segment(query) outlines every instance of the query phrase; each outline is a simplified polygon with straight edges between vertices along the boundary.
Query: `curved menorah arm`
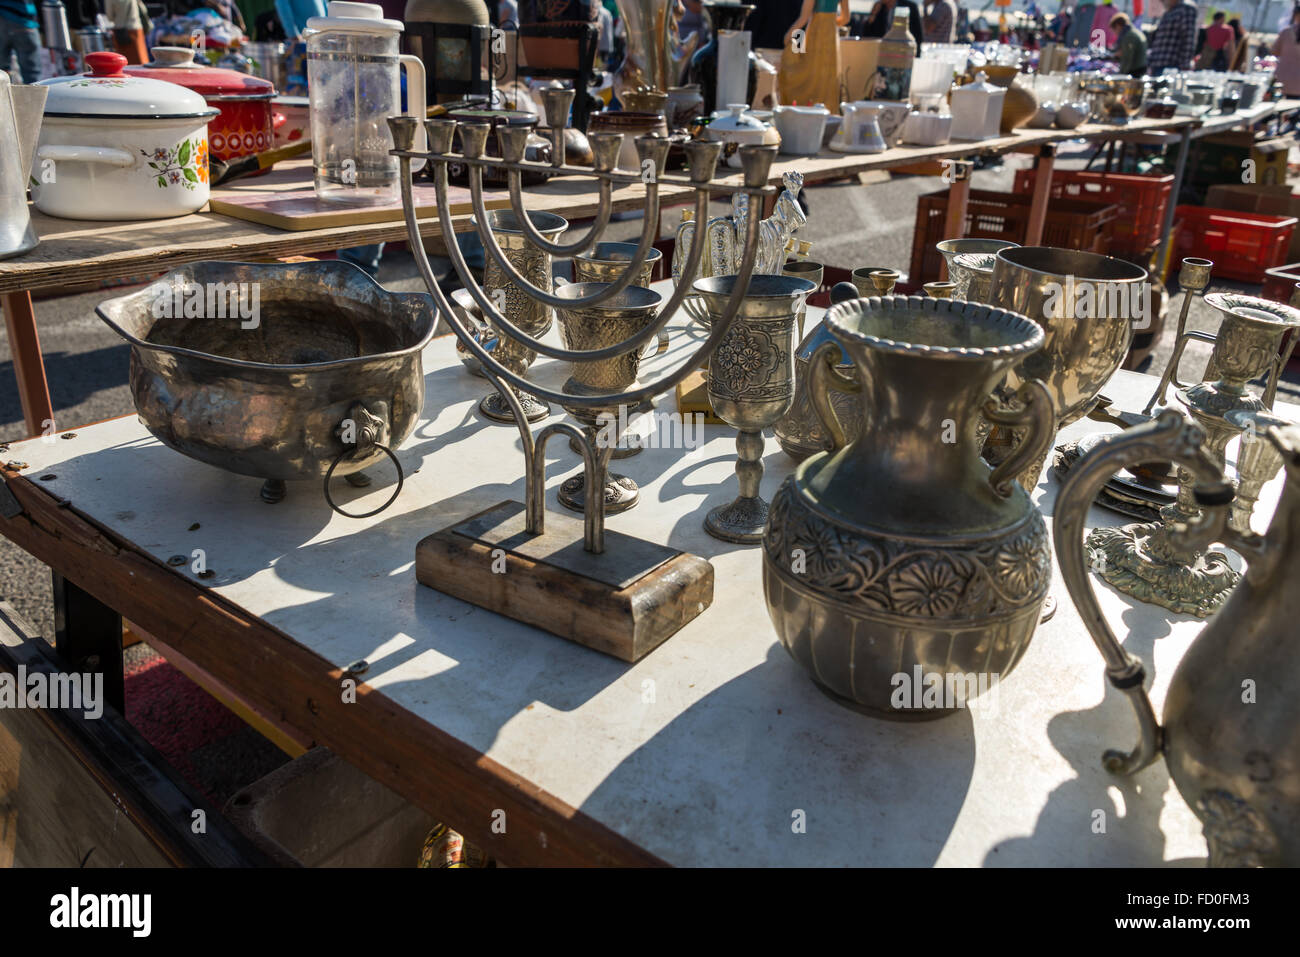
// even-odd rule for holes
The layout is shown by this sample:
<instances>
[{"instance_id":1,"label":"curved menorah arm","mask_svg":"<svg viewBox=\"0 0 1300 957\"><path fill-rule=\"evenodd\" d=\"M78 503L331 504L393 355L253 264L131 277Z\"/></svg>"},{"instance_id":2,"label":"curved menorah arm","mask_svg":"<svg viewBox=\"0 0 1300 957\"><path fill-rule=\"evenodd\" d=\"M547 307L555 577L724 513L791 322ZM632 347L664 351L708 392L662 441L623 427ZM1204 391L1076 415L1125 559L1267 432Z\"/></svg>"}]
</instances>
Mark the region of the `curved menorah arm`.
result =
<instances>
[{"instance_id":1,"label":"curved menorah arm","mask_svg":"<svg viewBox=\"0 0 1300 957\"><path fill-rule=\"evenodd\" d=\"M561 422L548 425L539 432L536 441L536 452L529 466L527 485L527 513L529 521L536 515L536 532L544 531L545 461L544 450L549 439L556 434L566 434L577 442L584 462L584 481L587 492L584 505L584 549L594 554L601 554L604 550L605 503L603 494L608 464L615 446L597 450L586 432L571 423Z\"/></svg>"},{"instance_id":2,"label":"curved menorah arm","mask_svg":"<svg viewBox=\"0 0 1300 957\"><path fill-rule=\"evenodd\" d=\"M612 210L612 182L606 179L600 179L600 196L597 217L583 238L568 244L553 243L545 238L533 225L526 215L522 192L522 169L508 167L508 188L513 209L519 217L521 231L536 247L555 257L568 258L582 254L594 246L606 229ZM669 142L656 136L636 137L636 146L642 169L651 164L652 176L644 182L657 182L666 162ZM498 127L498 141L503 158L509 162L524 164L529 128L513 127ZM636 258L626 267L626 272L633 276L637 275L658 231L657 202L654 206L655 216L646 216ZM597 171L608 172L612 167L602 169L613 157L601 155L595 159ZM623 134L617 134L620 144ZM614 295L607 290L603 295ZM593 298L590 304L600 301Z\"/></svg>"},{"instance_id":3,"label":"curved menorah arm","mask_svg":"<svg viewBox=\"0 0 1300 957\"><path fill-rule=\"evenodd\" d=\"M509 262L491 229L483 195L481 167L472 166L467 170L476 225L485 250L512 283L521 288L531 298L551 308L579 308L597 305L615 297L630 285L644 263L657 234L658 218L658 182L646 183L646 214L642 232L636 252L622 275L605 289L588 297L577 300L560 297L539 288L533 284ZM512 210L527 234L529 230L535 235L536 229L528 222L527 213L521 203Z\"/></svg>"},{"instance_id":4,"label":"curved menorah arm","mask_svg":"<svg viewBox=\"0 0 1300 957\"><path fill-rule=\"evenodd\" d=\"M612 182L600 179L597 215L583 238L567 244L553 243L545 239L528 217L522 194L522 171L511 168L508 173L508 187L512 210L516 212L521 230L530 243L555 258L573 258L589 251L595 246L607 227L612 213ZM630 265L628 273L634 274Z\"/></svg>"},{"instance_id":5,"label":"curved menorah arm","mask_svg":"<svg viewBox=\"0 0 1300 957\"><path fill-rule=\"evenodd\" d=\"M679 308L689 289L687 284L679 284L655 321L621 342L593 350L571 350L540 341L517 327L500 311L470 273L458 243L446 243L448 256L467 291L483 312L484 316L509 338L542 355L564 361L597 361L618 356L639 348L656 337ZM440 223L445 235L452 235L452 227L447 198L447 179L446 164L434 160L435 195ZM705 187L697 187L696 211L707 213L709 194ZM704 250L703 244L693 243L687 265L697 269ZM579 300L562 300L562 308L577 308L584 304ZM626 286L630 273L626 273L622 284Z\"/></svg>"},{"instance_id":6,"label":"curved menorah arm","mask_svg":"<svg viewBox=\"0 0 1300 957\"><path fill-rule=\"evenodd\" d=\"M748 286L756 258L758 227L756 219L748 223L745 250L735 288L727 300L722 316L712 324L709 334L696 352L676 370L647 385L629 392L592 396L571 395L540 387L506 368L481 345L460 318L434 277L422 243L414 205L409 156L403 156L401 149L393 151L400 157L399 174L404 216L411 248L421 275L438 309L467 350L478 360L485 371L491 370L499 380L546 401L583 408L608 408L611 398L631 407L670 389L690 375L704 357L711 353L730 329ZM435 180L440 223L446 237L454 236L446 199L446 163L435 160ZM476 290L455 240L447 243L448 250L462 277L470 279L469 289ZM521 407L511 404L522 433L527 430ZM530 449L531 438L524 443Z\"/></svg>"}]
</instances>

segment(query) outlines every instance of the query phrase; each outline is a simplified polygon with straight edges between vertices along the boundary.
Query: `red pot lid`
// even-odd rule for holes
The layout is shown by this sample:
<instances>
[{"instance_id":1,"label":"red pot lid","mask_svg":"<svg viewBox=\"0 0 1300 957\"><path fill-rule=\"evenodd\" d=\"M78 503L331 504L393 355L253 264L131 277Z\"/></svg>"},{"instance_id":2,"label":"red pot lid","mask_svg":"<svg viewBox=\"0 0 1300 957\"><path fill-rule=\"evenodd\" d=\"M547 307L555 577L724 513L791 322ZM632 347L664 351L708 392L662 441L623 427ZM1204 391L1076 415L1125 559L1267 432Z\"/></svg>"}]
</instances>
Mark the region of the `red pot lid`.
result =
<instances>
[{"instance_id":1,"label":"red pot lid","mask_svg":"<svg viewBox=\"0 0 1300 957\"><path fill-rule=\"evenodd\" d=\"M154 59L148 64L123 67L128 74L161 80L181 85L199 93L209 100L231 98L269 98L275 94L274 84L264 79L228 69L206 66L195 62L191 49L180 47L156 47L151 50Z\"/></svg>"}]
</instances>

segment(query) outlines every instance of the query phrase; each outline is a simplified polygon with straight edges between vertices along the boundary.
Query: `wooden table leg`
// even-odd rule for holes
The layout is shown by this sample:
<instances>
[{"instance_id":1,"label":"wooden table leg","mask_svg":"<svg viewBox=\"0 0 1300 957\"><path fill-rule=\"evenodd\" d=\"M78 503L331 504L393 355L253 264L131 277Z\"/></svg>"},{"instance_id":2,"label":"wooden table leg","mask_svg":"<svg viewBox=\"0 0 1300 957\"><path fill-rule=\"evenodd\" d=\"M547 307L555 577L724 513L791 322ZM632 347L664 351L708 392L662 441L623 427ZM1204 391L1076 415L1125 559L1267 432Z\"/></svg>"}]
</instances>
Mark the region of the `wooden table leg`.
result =
<instances>
[{"instance_id":1,"label":"wooden table leg","mask_svg":"<svg viewBox=\"0 0 1300 957\"><path fill-rule=\"evenodd\" d=\"M1030 246L1041 245L1045 219L1050 198L1050 190L1056 152L1056 144L1044 144L1040 149L1035 165L1034 187L1027 227L1025 245Z\"/></svg>"},{"instance_id":2,"label":"wooden table leg","mask_svg":"<svg viewBox=\"0 0 1300 957\"><path fill-rule=\"evenodd\" d=\"M55 571L52 575L55 612L56 652L65 669L70 672L85 674L102 673L105 703L112 706L121 714L125 714L125 703L121 615Z\"/></svg>"},{"instance_id":3,"label":"wooden table leg","mask_svg":"<svg viewBox=\"0 0 1300 957\"><path fill-rule=\"evenodd\" d=\"M28 437L50 434L54 431L54 420L30 292L24 291L0 295L0 305L4 312L14 370Z\"/></svg>"},{"instance_id":4,"label":"wooden table leg","mask_svg":"<svg viewBox=\"0 0 1300 957\"><path fill-rule=\"evenodd\" d=\"M1156 259L1157 264L1163 264L1166 258L1168 245L1175 216L1175 208L1179 201L1180 192L1184 180L1191 144L1192 125L1188 125L1182 128L1178 157L1175 165L1174 179L1161 230L1161 238Z\"/></svg>"},{"instance_id":5,"label":"wooden table leg","mask_svg":"<svg viewBox=\"0 0 1300 957\"><path fill-rule=\"evenodd\" d=\"M944 239L964 239L973 165L970 161L955 160L946 162L943 177L949 184L948 199L945 220ZM948 279L946 258L942 260L940 269L941 279ZM908 277L914 282L918 281L916 277Z\"/></svg>"}]
</instances>

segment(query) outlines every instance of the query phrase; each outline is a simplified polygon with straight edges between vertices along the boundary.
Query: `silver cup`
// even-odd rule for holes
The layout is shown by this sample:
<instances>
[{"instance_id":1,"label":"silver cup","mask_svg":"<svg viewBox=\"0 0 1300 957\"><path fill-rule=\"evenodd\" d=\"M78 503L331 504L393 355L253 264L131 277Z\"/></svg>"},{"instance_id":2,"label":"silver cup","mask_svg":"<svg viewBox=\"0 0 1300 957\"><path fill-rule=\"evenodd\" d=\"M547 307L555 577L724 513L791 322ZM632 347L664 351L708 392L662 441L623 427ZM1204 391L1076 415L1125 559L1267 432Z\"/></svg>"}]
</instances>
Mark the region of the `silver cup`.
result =
<instances>
[{"instance_id":1,"label":"silver cup","mask_svg":"<svg viewBox=\"0 0 1300 957\"><path fill-rule=\"evenodd\" d=\"M762 476L763 428L773 425L790 409L794 398L794 325L800 303L817 288L812 281L798 277L754 275L735 320L710 359L707 382L710 405L717 415L738 430L737 438L739 494L732 502L709 511L704 526L713 537L736 543L759 543L767 521L769 504L758 495ZM713 318L721 318L738 277L726 276L698 280L692 288L703 297Z\"/></svg>"},{"instance_id":2,"label":"silver cup","mask_svg":"<svg viewBox=\"0 0 1300 957\"><path fill-rule=\"evenodd\" d=\"M655 319L663 297L644 287L630 286L617 295L599 304L557 309L564 346L572 350L593 350L612 346L645 329ZM572 373L561 389L567 393L586 397L623 394L636 385L643 354L639 348L605 359L572 363ZM599 408L563 407L594 434L597 446L618 443L611 457L624 458L638 453L641 448L621 435L628 419L646 407L630 410L613 399L609 406ZM635 505L640 493L633 479L611 472L605 478L605 512L621 512ZM580 473L563 482L558 497L562 505L581 512L585 502L585 476ZM610 284L581 282L562 286L556 295L576 300L591 297ZM663 352L668 344L665 336L652 346L654 356Z\"/></svg>"},{"instance_id":3,"label":"silver cup","mask_svg":"<svg viewBox=\"0 0 1300 957\"><path fill-rule=\"evenodd\" d=\"M512 210L497 210L488 212L487 223L510 264L534 286L548 293L552 291L552 257L527 240L519 225L518 217ZM534 337L540 337L550 329L555 315L550 308L530 297L527 292L512 282L489 255L485 263L483 288L498 310L523 331ZM500 338L493 354L510 371L522 376L536 359L536 352L516 342L488 321ZM546 240L554 242L567 230L569 223L563 217L549 212L529 212L528 216L533 225ZM480 401L480 412L494 421L514 423L514 416L504 398L495 391ZM529 421L537 421L547 416L550 410L546 404L522 392L519 396Z\"/></svg>"}]
</instances>

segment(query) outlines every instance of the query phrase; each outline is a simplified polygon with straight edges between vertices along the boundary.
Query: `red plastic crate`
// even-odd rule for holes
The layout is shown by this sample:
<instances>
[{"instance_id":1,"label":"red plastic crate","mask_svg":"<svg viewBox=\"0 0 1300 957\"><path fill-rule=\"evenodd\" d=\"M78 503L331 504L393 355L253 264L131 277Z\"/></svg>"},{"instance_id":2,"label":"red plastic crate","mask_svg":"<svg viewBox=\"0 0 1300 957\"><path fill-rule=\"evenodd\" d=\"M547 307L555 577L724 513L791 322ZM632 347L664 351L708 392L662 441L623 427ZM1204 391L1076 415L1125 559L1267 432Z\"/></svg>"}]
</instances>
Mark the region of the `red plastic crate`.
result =
<instances>
[{"instance_id":1,"label":"red plastic crate","mask_svg":"<svg viewBox=\"0 0 1300 957\"><path fill-rule=\"evenodd\" d=\"M1176 215L1185 222L1177 237L1179 256L1183 258L1190 256L1209 259L1214 262L1213 276L1250 283L1264 283L1267 270L1284 263L1294 229L1298 221L1296 217L1285 217L1183 205L1176 207Z\"/></svg>"},{"instance_id":2,"label":"red plastic crate","mask_svg":"<svg viewBox=\"0 0 1300 957\"><path fill-rule=\"evenodd\" d=\"M1045 219L1041 243L1045 245L1104 253L1110 244L1110 229L1119 211L1114 205L1065 198L1051 203ZM1002 239L1021 244L1026 240L1031 198L1019 194L971 189L969 196L964 237ZM946 238L944 231L947 210L948 190L918 196L917 214L909 276L909 282L918 284L939 278L942 257L934 245Z\"/></svg>"},{"instance_id":3,"label":"red plastic crate","mask_svg":"<svg viewBox=\"0 0 1300 957\"><path fill-rule=\"evenodd\" d=\"M1287 304L1300 281L1300 262L1272 268L1267 270L1261 297L1270 300Z\"/></svg>"},{"instance_id":4,"label":"red plastic crate","mask_svg":"<svg viewBox=\"0 0 1300 957\"><path fill-rule=\"evenodd\" d=\"M1108 173L1077 170L1054 170L1049 194L1052 199L1073 198L1114 204L1119 207L1120 215L1111 225L1111 256L1142 256L1160 241L1162 224L1173 187L1174 176ZM1017 170L1014 187L1016 191L1032 196L1036 172L1033 168Z\"/></svg>"}]
</instances>

